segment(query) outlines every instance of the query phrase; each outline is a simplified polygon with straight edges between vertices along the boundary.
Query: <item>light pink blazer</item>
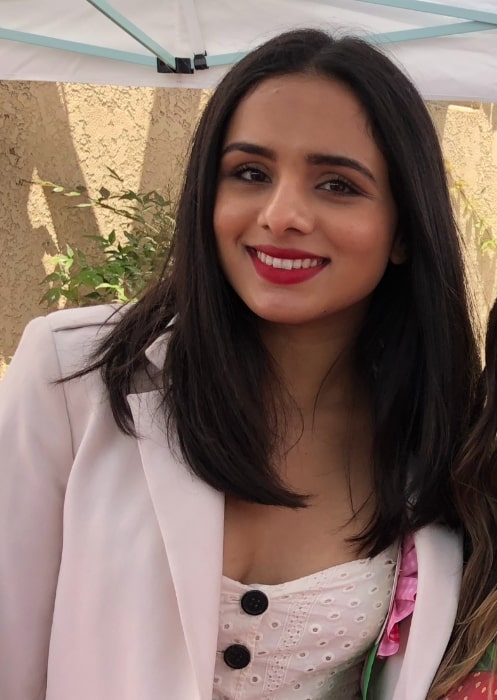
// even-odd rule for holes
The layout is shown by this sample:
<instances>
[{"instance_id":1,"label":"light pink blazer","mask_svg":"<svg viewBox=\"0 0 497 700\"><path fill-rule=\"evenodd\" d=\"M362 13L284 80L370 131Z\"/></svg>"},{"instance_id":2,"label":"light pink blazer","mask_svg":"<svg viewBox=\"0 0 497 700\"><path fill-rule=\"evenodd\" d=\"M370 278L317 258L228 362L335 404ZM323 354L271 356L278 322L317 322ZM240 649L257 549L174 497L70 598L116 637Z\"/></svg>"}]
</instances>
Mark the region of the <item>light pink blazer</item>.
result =
<instances>
[{"instance_id":1,"label":"light pink blazer","mask_svg":"<svg viewBox=\"0 0 497 700\"><path fill-rule=\"evenodd\" d=\"M211 700L217 636L222 564L224 497L192 475L164 437L158 410L159 393L150 386L128 397L139 440L124 435L115 425L98 373L60 385L53 381L81 366L110 312L109 306L58 312L30 323L0 389L0 700ZM447 642L455 613L461 564L458 538L439 527L428 527L415 538L419 564L419 595L405 652L389 662L371 689L371 697L383 700L423 700ZM151 365L161 366L166 346L161 338L147 350Z\"/></svg>"}]
</instances>

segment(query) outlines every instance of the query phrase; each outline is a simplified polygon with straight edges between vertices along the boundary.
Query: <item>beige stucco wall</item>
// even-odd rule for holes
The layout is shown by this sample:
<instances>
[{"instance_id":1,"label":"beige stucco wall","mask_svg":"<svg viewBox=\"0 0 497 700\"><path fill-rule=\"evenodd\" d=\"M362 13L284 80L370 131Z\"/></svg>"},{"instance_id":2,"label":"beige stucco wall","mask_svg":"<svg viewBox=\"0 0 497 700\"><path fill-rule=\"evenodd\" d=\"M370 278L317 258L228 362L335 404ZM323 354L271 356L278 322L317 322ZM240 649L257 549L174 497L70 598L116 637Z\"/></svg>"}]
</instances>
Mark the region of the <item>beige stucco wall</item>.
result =
<instances>
[{"instance_id":1,"label":"beige stucco wall","mask_svg":"<svg viewBox=\"0 0 497 700\"><path fill-rule=\"evenodd\" d=\"M35 178L69 186L84 185L95 195L102 184L111 185L104 166L110 166L120 174L128 188L140 191L157 190L174 193L180 183L180 175L191 134L208 94L199 90L167 90L115 88L68 84L0 82L0 248L2 264L0 270L0 369L12 354L26 322L47 310L38 303L43 291L40 282L50 268L47 258L70 243L88 249L88 242L83 235L111 231L113 218L101 210L72 208L68 199L29 184Z\"/></svg>"},{"instance_id":2,"label":"beige stucco wall","mask_svg":"<svg viewBox=\"0 0 497 700\"><path fill-rule=\"evenodd\" d=\"M196 90L133 89L64 84L0 82L0 253L0 367L13 352L23 327L28 320L47 311L38 303L43 290L39 284L50 267L47 257L63 248L67 242L87 248L83 235L111 231L113 221L102 211L69 208L67 200L29 184L34 179L48 180L67 186L86 185L93 194L106 182L105 166L110 166L124 178L127 187L144 191L155 189L173 193L177 189L191 132L208 95ZM481 309L496 295L495 254L481 254L473 217L464 213L464 196L477 204L478 215L484 218L491 232L497 236L497 107L493 105L453 105L435 103L430 106L454 179L466 181L462 193L455 193L458 218L466 236L470 271Z\"/></svg>"},{"instance_id":3,"label":"beige stucco wall","mask_svg":"<svg viewBox=\"0 0 497 700\"><path fill-rule=\"evenodd\" d=\"M481 242L493 236L497 238L497 104L478 104L470 103L451 105L444 103L433 103L428 106L442 142L452 188L456 217L465 242L468 272L481 320L485 322L489 308L497 296L497 257L495 251L482 252ZM454 185L458 182L462 183L459 189Z\"/></svg>"}]
</instances>

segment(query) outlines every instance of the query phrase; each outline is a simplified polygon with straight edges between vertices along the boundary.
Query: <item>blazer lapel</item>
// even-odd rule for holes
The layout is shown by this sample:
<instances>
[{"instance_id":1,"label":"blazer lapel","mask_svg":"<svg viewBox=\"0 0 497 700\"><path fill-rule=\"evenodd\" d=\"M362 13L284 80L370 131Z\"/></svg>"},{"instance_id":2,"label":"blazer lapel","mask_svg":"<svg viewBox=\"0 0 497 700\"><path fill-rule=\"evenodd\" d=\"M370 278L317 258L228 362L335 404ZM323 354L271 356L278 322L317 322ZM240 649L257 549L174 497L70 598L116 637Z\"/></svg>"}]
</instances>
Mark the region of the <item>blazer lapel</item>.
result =
<instances>
[{"instance_id":1,"label":"blazer lapel","mask_svg":"<svg viewBox=\"0 0 497 700\"><path fill-rule=\"evenodd\" d=\"M199 690L199 700L211 700L212 688L218 630L220 592L222 573L224 518L224 496L194 476L181 459L179 448L172 453L165 434L160 407L160 394L157 390L144 393L129 395L128 399L139 438L138 444L148 485L163 539L176 592L179 611L186 643Z\"/></svg>"},{"instance_id":2,"label":"blazer lapel","mask_svg":"<svg viewBox=\"0 0 497 700\"><path fill-rule=\"evenodd\" d=\"M418 566L418 585L415 607L412 617L400 624L401 647L398 653L387 659L378 674L371 697L383 700L424 700L443 656L452 631L457 609L462 570L462 547L459 535L441 526L432 525L421 529L414 535Z\"/></svg>"}]
</instances>

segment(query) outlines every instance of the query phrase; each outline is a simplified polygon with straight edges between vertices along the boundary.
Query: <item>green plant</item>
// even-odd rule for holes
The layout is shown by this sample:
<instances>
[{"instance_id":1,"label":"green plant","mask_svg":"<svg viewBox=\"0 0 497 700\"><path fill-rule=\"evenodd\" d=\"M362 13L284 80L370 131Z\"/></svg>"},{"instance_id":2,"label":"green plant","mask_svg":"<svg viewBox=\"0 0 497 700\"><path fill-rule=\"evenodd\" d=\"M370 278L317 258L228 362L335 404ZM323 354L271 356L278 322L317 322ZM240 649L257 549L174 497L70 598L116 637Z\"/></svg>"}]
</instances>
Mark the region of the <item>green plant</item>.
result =
<instances>
[{"instance_id":1,"label":"green plant","mask_svg":"<svg viewBox=\"0 0 497 700\"><path fill-rule=\"evenodd\" d=\"M460 197L463 207L463 213L470 219L473 226L479 236L479 242L480 248L483 252L497 249L497 238L493 235L491 225L488 219L480 214L482 205L478 198L467 194L468 185L464 180L457 178L450 163L446 162L446 170L449 180L449 191L454 201L456 196Z\"/></svg>"},{"instance_id":2,"label":"green plant","mask_svg":"<svg viewBox=\"0 0 497 700\"><path fill-rule=\"evenodd\" d=\"M72 205L78 208L93 207L111 211L123 221L123 227L118 232L115 228L107 235L84 236L96 243L100 255L94 261L86 251L67 245L65 251L53 256L54 270L44 278L42 284L49 285L41 300L51 306L58 305L61 299L78 306L117 301L125 302L134 300L157 272L170 246L175 224L172 202L156 191L141 193L124 188L122 178L108 167L110 177L119 183L117 191L111 191L104 187L100 188L98 197L91 198L84 187L71 189L46 181L38 181L37 184L67 198L81 198L85 200Z\"/></svg>"}]
</instances>

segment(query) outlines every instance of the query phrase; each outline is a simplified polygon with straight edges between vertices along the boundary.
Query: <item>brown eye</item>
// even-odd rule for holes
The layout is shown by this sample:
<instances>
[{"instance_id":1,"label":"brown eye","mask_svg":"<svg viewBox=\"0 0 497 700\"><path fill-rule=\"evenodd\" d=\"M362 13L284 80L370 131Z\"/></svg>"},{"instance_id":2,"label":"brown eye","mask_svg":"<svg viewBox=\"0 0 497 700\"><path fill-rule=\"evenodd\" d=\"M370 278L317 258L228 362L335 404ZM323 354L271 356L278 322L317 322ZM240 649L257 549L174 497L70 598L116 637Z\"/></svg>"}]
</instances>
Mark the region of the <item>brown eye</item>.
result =
<instances>
[{"instance_id":1,"label":"brown eye","mask_svg":"<svg viewBox=\"0 0 497 700\"><path fill-rule=\"evenodd\" d=\"M264 183L270 181L266 173L259 169L251 166L244 166L236 170L235 175L237 178L248 182L259 183Z\"/></svg>"},{"instance_id":2,"label":"brown eye","mask_svg":"<svg viewBox=\"0 0 497 700\"><path fill-rule=\"evenodd\" d=\"M352 186L352 184L346 179L338 176L328 180L320 185L319 188L328 191L340 194L349 194L354 195L358 194L358 190Z\"/></svg>"}]
</instances>

